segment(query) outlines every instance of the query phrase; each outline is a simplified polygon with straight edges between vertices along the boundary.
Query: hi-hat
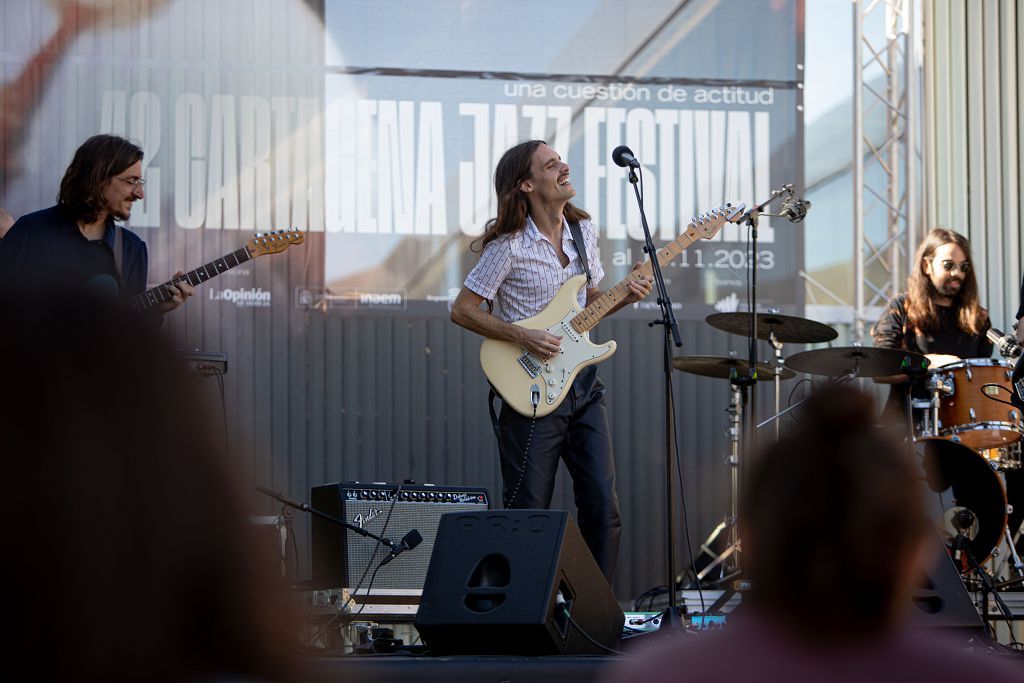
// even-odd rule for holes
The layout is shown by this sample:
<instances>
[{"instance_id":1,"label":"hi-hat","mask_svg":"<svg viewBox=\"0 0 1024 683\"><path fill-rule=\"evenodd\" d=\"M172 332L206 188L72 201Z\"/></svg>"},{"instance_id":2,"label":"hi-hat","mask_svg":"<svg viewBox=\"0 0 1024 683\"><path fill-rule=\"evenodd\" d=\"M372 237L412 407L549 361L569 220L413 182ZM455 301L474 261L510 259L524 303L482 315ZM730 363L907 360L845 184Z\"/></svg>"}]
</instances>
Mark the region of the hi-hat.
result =
<instances>
[{"instance_id":1,"label":"hi-hat","mask_svg":"<svg viewBox=\"0 0 1024 683\"><path fill-rule=\"evenodd\" d=\"M681 356L673 359L673 367L678 370L693 374L716 378L729 379L734 376L748 376L749 360L730 357L706 356ZM759 363L757 373L759 380L773 380L776 374L774 368L767 363ZM795 377L795 372L783 367L779 375L783 380Z\"/></svg>"},{"instance_id":2,"label":"hi-hat","mask_svg":"<svg viewBox=\"0 0 1024 683\"><path fill-rule=\"evenodd\" d=\"M781 343L819 343L831 341L838 336L838 332L831 326L804 318L771 313L757 313L757 339L769 340L772 336ZM749 337L751 330L751 314L744 312L733 312L707 315L706 322L711 326L729 333Z\"/></svg>"},{"instance_id":3,"label":"hi-hat","mask_svg":"<svg viewBox=\"0 0 1024 683\"><path fill-rule=\"evenodd\" d=\"M871 347L839 347L807 351L793 355L786 360L786 366L798 371L810 374L837 377L852 373L858 377L883 377L902 374L912 374L922 372L927 369L929 362L924 355L906 350Z\"/></svg>"}]
</instances>

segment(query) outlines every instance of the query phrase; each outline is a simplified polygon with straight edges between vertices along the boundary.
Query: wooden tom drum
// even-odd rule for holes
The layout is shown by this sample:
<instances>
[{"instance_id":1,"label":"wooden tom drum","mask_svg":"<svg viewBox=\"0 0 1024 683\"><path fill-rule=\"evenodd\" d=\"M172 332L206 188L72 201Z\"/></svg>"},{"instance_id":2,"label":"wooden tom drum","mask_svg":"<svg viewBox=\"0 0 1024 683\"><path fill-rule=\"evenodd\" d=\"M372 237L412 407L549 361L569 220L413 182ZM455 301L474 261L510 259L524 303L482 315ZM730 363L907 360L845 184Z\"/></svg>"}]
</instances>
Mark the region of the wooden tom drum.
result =
<instances>
[{"instance_id":1,"label":"wooden tom drum","mask_svg":"<svg viewBox=\"0 0 1024 683\"><path fill-rule=\"evenodd\" d=\"M933 370L939 379L940 402L938 413L940 427L939 434L946 437L955 438L968 447L978 450L996 448L1021 440L1024 429L1019 411L1008 403L1012 391L1011 382L1012 366L1004 360L987 358L983 359L967 359Z\"/></svg>"}]
</instances>

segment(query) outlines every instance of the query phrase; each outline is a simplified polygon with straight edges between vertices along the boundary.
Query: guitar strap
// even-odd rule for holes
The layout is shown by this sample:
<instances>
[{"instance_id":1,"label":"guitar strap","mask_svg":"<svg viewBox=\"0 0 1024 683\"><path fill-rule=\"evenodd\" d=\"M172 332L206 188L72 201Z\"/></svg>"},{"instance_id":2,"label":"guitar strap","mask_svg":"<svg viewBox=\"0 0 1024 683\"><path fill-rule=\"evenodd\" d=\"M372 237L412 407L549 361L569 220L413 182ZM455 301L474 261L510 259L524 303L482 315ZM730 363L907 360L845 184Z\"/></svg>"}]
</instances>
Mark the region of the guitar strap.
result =
<instances>
[{"instance_id":1,"label":"guitar strap","mask_svg":"<svg viewBox=\"0 0 1024 683\"><path fill-rule=\"evenodd\" d=\"M587 277L588 283L592 283L592 278L581 228L579 222L573 222L568 225L582 264Z\"/></svg>"},{"instance_id":2,"label":"guitar strap","mask_svg":"<svg viewBox=\"0 0 1024 683\"><path fill-rule=\"evenodd\" d=\"M492 426L496 437L500 442L500 434L498 418L495 408L495 400L498 396L490 382L489 384L488 407Z\"/></svg>"}]
</instances>

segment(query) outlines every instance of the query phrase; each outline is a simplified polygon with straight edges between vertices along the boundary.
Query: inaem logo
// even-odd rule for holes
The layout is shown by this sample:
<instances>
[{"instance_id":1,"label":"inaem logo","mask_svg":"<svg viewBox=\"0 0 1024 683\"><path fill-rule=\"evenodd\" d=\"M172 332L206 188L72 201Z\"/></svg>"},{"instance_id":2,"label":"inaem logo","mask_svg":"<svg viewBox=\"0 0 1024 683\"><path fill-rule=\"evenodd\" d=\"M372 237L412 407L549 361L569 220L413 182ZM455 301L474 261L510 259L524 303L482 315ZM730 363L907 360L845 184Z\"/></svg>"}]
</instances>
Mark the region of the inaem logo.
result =
<instances>
[{"instance_id":1,"label":"inaem logo","mask_svg":"<svg viewBox=\"0 0 1024 683\"><path fill-rule=\"evenodd\" d=\"M716 302L714 306L716 311L725 313L732 312L737 312L739 309L739 299L736 293L732 292L726 297Z\"/></svg>"}]
</instances>

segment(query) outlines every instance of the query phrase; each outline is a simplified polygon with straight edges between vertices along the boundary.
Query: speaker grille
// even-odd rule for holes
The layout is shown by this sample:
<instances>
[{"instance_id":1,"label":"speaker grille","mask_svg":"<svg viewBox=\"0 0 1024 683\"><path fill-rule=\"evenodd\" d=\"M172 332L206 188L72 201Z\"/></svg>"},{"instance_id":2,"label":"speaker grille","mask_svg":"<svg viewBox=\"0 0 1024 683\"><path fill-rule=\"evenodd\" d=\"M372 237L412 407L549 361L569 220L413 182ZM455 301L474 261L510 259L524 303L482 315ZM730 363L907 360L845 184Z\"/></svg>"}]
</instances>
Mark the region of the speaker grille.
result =
<instances>
[{"instance_id":1,"label":"speaker grille","mask_svg":"<svg viewBox=\"0 0 1024 683\"><path fill-rule=\"evenodd\" d=\"M479 488L425 485L365 484L353 481L313 487L311 497L314 507L397 543L410 530L417 529L424 539L419 546L403 553L378 571L373 583L371 595L383 590L419 591L423 588L441 516L447 513L486 510L490 508L487 489ZM374 570L387 555L388 549L372 539L315 517L312 522L313 538L313 580L319 586L355 588L366 570L362 588L366 589Z\"/></svg>"}]
</instances>

